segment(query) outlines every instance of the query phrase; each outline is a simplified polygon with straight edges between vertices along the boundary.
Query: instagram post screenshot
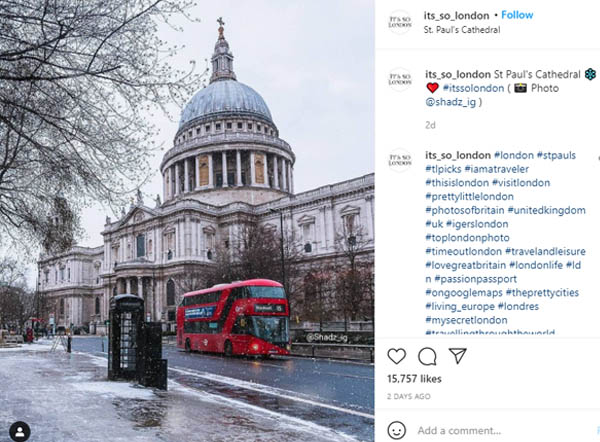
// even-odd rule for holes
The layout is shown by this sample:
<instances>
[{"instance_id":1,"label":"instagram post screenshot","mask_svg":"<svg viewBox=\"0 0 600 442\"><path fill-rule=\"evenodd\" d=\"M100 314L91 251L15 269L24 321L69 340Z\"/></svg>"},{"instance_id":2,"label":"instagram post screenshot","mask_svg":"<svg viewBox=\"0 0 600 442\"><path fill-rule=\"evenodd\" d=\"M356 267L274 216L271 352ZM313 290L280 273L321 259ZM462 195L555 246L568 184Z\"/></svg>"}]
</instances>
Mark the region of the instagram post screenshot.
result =
<instances>
[{"instance_id":1,"label":"instagram post screenshot","mask_svg":"<svg viewBox=\"0 0 600 442\"><path fill-rule=\"evenodd\" d=\"M0 441L309 441L313 442L374 441L375 418L375 234L374 76L375 62L374 3L368 0L217 1L159 0L0 0Z\"/></svg>"},{"instance_id":2,"label":"instagram post screenshot","mask_svg":"<svg viewBox=\"0 0 600 442\"><path fill-rule=\"evenodd\" d=\"M600 297L595 276L600 270L599 227L600 149L597 145L600 50L597 29L600 5L577 0L564 5L525 0L517 3L425 0L0 0L0 442L159 441L238 442L587 442L600 441Z\"/></svg>"}]
</instances>

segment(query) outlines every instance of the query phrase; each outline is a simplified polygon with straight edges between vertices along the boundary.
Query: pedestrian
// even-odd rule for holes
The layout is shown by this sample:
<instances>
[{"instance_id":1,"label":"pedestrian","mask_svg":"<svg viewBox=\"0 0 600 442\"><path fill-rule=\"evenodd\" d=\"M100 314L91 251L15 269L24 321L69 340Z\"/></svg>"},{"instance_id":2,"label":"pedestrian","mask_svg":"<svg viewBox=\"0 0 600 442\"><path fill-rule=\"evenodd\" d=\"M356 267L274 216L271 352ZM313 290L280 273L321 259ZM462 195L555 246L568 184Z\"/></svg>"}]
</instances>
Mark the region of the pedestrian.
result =
<instances>
[{"instance_id":1,"label":"pedestrian","mask_svg":"<svg viewBox=\"0 0 600 442\"><path fill-rule=\"evenodd\" d=\"M26 334L26 342L31 343L33 342L33 329L29 327L27 327Z\"/></svg>"}]
</instances>

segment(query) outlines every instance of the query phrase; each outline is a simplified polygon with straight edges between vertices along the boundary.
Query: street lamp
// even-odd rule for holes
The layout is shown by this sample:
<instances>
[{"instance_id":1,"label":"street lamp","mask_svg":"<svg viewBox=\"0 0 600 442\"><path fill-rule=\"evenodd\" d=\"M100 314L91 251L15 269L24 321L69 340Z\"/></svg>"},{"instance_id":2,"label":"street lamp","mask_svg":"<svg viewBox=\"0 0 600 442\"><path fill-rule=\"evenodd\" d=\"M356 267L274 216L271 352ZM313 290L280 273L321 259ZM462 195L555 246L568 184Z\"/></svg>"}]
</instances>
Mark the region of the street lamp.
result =
<instances>
[{"instance_id":1,"label":"street lamp","mask_svg":"<svg viewBox=\"0 0 600 442\"><path fill-rule=\"evenodd\" d=\"M282 282L284 287L284 291L286 288L286 281L285 268L284 249L284 245L283 222L283 214L281 210L271 209L269 210L273 213L278 213L280 217L280 244L281 260ZM286 293L287 295L287 290Z\"/></svg>"}]
</instances>

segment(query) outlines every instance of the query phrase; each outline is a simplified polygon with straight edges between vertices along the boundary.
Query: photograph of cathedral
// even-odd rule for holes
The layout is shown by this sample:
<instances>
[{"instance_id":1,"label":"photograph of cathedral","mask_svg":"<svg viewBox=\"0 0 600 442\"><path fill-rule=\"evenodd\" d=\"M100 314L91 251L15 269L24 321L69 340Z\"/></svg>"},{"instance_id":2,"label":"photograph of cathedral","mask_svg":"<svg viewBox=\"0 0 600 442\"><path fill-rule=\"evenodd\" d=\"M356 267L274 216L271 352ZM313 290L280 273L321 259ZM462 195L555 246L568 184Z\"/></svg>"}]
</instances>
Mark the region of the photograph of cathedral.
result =
<instances>
[{"instance_id":1,"label":"photograph of cathedral","mask_svg":"<svg viewBox=\"0 0 600 442\"><path fill-rule=\"evenodd\" d=\"M282 137L267 104L258 92L238 79L234 67L234 57L221 23L210 64L211 71L209 83L192 97L184 108L170 149L164 154L160 167L164 192L151 201L140 193L118 219L107 218L98 247L75 246L59 255L42 254L38 262L38 288L46 300L46 322L53 318L56 326L82 327L91 334L105 333L110 298L118 294L133 293L145 299L147 320L162 321L164 331L174 330L176 308L183 291L181 280L190 272L199 273L216 265L220 254L230 252L247 224L257 225L293 242L297 252L294 258L299 269L287 278L294 322L346 319L372 321L373 309L374 207L374 173L335 183L324 182L322 186L298 193L294 193L294 171L304 167L301 150L289 145ZM370 287L366 307L343 319L342 309L336 303L335 287L327 290L330 307L315 311L314 304L323 301L319 287L330 280L334 262L360 263L368 274ZM276 118L293 118L287 114Z\"/></svg>"}]
</instances>

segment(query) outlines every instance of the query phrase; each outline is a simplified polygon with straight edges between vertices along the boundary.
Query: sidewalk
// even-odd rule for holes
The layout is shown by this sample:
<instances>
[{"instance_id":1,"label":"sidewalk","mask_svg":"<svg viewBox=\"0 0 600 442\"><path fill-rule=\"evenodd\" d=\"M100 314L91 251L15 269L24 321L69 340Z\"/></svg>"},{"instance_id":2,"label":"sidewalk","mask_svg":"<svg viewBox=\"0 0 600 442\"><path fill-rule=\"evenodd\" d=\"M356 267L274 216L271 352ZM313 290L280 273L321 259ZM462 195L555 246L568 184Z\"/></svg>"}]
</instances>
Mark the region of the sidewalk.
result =
<instances>
[{"instance_id":1,"label":"sidewalk","mask_svg":"<svg viewBox=\"0 0 600 442\"><path fill-rule=\"evenodd\" d=\"M13 422L20 420L28 423L32 431L30 441L179 441L303 441L318 442L355 440L350 437L308 422L228 398L192 389L170 380L168 392L140 387L128 382L106 382L106 359L82 353L67 354L60 348L55 352L50 352L51 341L42 340L36 343L16 348L0 349L0 441L9 440L8 429Z\"/></svg>"}]
</instances>

